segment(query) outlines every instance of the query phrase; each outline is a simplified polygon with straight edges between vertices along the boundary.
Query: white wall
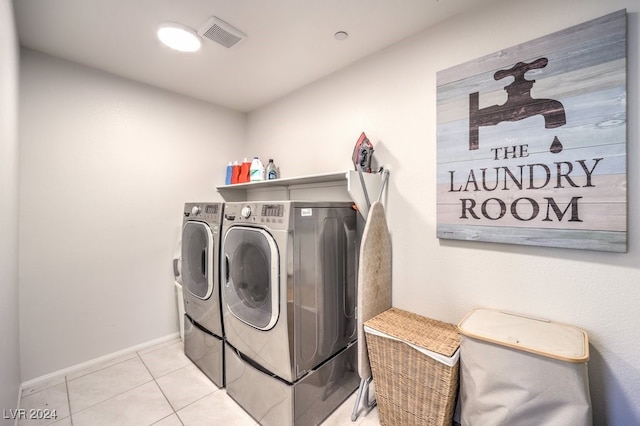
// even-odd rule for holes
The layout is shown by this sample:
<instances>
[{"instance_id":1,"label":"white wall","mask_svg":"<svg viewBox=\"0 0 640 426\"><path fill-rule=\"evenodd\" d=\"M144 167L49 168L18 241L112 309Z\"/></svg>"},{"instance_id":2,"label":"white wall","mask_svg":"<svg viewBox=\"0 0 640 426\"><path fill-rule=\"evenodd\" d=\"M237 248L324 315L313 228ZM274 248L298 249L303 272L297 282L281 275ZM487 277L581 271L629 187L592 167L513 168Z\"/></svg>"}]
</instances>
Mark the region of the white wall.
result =
<instances>
[{"instance_id":1,"label":"white wall","mask_svg":"<svg viewBox=\"0 0 640 426\"><path fill-rule=\"evenodd\" d=\"M505 0L453 19L368 58L249 115L247 151L275 159L285 177L352 168L350 154L361 131L365 131L375 145L377 161L391 169L390 187L386 202L389 224L393 240L393 304L398 307L454 323L459 322L467 311L478 306L509 310L579 326L588 332L591 342L590 379L595 425L640 425L640 336L638 332L640 292L640 232L637 221L640 216L638 190L640 184L638 83L639 63L639 3L635 0L543 0L531 2ZM436 72L473 59L618 10L623 8L628 10L628 123L629 253L621 254L441 240L436 239Z\"/></svg>"},{"instance_id":2,"label":"white wall","mask_svg":"<svg viewBox=\"0 0 640 426\"><path fill-rule=\"evenodd\" d=\"M227 160L239 157L245 134L245 115L152 88L28 50L22 50L20 91L20 302L22 377L24 381L177 332L178 323L171 263L179 239L183 204L187 201L203 201L218 199L214 186L223 184Z\"/></svg>"},{"instance_id":3,"label":"white wall","mask_svg":"<svg viewBox=\"0 0 640 426\"><path fill-rule=\"evenodd\" d=\"M18 50L11 0L0 0L0 215L0 408L8 410L17 408L18 391L20 380L18 290L18 151L17 120ZM9 425L12 421L3 419L1 423Z\"/></svg>"}]
</instances>

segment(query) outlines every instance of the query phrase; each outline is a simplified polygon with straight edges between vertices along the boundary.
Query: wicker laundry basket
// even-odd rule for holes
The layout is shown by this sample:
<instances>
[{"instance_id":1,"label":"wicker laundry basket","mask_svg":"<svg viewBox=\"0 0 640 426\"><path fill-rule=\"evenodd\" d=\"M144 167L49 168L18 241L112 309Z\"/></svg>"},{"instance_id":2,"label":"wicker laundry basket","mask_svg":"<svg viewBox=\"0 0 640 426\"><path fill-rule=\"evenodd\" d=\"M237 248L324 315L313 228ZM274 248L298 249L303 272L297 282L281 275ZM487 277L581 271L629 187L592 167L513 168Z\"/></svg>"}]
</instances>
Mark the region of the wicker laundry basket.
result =
<instances>
[{"instance_id":1,"label":"wicker laundry basket","mask_svg":"<svg viewBox=\"0 0 640 426\"><path fill-rule=\"evenodd\" d=\"M452 425L459 380L459 354L460 336L456 326L395 308L392 308L365 322L365 333L374 382L380 420L381 425Z\"/></svg>"}]
</instances>

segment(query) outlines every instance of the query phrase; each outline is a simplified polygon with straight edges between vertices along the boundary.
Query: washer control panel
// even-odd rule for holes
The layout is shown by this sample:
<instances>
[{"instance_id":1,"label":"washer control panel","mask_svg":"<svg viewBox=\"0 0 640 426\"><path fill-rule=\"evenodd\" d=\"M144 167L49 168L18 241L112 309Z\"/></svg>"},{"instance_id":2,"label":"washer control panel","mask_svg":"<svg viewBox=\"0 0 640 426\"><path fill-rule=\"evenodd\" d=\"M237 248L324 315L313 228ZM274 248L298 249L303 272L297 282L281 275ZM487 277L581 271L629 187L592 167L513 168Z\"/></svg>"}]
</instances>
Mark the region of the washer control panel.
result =
<instances>
[{"instance_id":1,"label":"washer control panel","mask_svg":"<svg viewBox=\"0 0 640 426\"><path fill-rule=\"evenodd\" d=\"M186 203L184 209L184 217L183 221L196 220L206 222L211 224L216 223L221 223L222 203Z\"/></svg>"},{"instance_id":2,"label":"washer control panel","mask_svg":"<svg viewBox=\"0 0 640 426\"><path fill-rule=\"evenodd\" d=\"M283 228L288 222L288 207L286 203L280 202L250 203L244 202L232 202L225 205L224 222L238 224L247 223L264 225L274 228Z\"/></svg>"},{"instance_id":3,"label":"washer control panel","mask_svg":"<svg viewBox=\"0 0 640 426\"><path fill-rule=\"evenodd\" d=\"M283 217L285 208L283 204L263 204L261 210L261 217Z\"/></svg>"}]
</instances>

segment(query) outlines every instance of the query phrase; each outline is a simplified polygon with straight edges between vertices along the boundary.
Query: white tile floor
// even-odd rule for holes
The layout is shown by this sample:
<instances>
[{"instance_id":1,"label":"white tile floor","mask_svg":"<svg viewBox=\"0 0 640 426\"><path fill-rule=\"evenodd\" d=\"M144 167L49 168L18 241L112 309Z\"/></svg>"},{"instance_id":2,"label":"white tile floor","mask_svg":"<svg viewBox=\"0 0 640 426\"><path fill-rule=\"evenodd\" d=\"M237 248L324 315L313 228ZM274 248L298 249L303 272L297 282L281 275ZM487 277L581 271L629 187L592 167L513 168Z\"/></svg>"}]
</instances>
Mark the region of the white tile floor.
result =
<instances>
[{"instance_id":1,"label":"white tile floor","mask_svg":"<svg viewBox=\"0 0 640 426\"><path fill-rule=\"evenodd\" d=\"M182 341L177 339L144 350L132 353L91 368L40 384L36 387L22 390L21 407L28 413L30 409L43 410L43 414L55 412L57 418L48 420L20 419L18 425L94 426L109 425L155 426L238 425L252 426L258 424L221 389L217 388L184 354ZM350 420L355 398L354 394L322 424L331 426L348 425L370 426L379 424L377 409L372 410L366 417L362 413L354 423Z\"/></svg>"}]
</instances>

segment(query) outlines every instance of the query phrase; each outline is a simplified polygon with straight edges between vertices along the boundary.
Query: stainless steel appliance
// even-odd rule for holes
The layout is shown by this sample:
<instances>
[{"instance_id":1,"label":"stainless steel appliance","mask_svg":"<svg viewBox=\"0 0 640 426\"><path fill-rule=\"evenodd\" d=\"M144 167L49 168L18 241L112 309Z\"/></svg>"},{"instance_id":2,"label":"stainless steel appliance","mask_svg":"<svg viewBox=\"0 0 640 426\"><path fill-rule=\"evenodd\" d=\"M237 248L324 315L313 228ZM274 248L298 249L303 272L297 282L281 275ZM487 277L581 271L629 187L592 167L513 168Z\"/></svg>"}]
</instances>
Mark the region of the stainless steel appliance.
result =
<instances>
[{"instance_id":1,"label":"stainless steel appliance","mask_svg":"<svg viewBox=\"0 0 640 426\"><path fill-rule=\"evenodd\" d=\"M283 201L254 203L250 202L229 203L225 204L221 265L223 313L226 337L225 361L227 393L262 425L319 424L357 388L359 380L356 371L356 283L358 242L355 211L348 202L305 202Z\"/></svg>"},{"instance_id":2,"label":"stainless steel appliance","mask_svg":"<svg viewBox=\"0 0 640 426\"><path fill-rule=\"evenodd\" d=\"M181 256L183 293L185 310L184 321L184 336L185 354L219 387L224 387L224 336L222 323L219 272L220 246L220 229L224 207L224 203L186 203L184 209Z\"/></svg>"}]
</instances>

